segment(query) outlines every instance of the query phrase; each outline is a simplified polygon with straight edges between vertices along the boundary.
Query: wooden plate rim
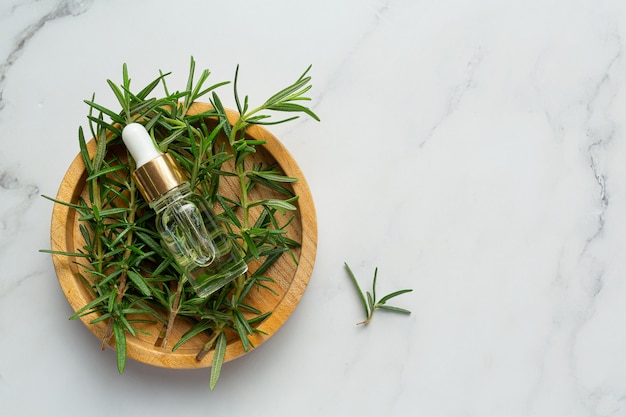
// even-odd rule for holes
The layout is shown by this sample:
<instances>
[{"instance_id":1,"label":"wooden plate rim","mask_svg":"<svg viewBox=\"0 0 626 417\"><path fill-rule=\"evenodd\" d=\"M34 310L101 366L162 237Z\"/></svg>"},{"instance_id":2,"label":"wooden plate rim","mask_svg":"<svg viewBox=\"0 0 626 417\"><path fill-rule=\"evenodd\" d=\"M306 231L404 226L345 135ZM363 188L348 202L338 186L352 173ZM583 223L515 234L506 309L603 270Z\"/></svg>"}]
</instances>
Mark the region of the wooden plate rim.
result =
<instances>
[{"instance_id":1,"label":"wooden plate rim","mask_svg":"<svg viewBox=\"0 0 626 417\"><path fill-rule=\"evenodd\" d=\"M308 284L314 267L317 245L317 225L315 209L312 196L304 175L293 157L280 141L270 132L261 126L255 125L247 128L247 135L253 139L267 141L263 148L275 158L287 175L298 178L298 182L292 183L295 193L299 196L298 203L301 224L302 244L299 262L290 285L271 315L258 327L263 333L254 333L250 338L254 346L258 347L276 333L294 311ZM185 369L209 367L212 361L212 351L201 361L195 360L195 354L174 352L169 349L160 349L130 337L127 341L127 356L140 362L160 367L176 369ZM75 272L72 267L73 259L66 256L53 254L52 259L58 281L67 299L75 312L89 301L78 287ZM66 227L69 220L74 218L76 212L67 206L58 203L53 206L51 225L51 251L67 251L73 236L72 227ZM85 166L79 153L68 168L59 187L56 198L60 201L76 201L86 177ZM91 324L92 317L82 317L81 321L97 338L102 339L106 330L106 323ZM230 361L247 353L239 342L228 344L226 351L225 361ZM190 110L191 114L203 112L211 108L207 103L194 103ZM239 117L235 111L227 110L229 120L233 123ZM88 143L89 152L95 152L95 143L92 138Z\"/></svg>"}]
</instances>

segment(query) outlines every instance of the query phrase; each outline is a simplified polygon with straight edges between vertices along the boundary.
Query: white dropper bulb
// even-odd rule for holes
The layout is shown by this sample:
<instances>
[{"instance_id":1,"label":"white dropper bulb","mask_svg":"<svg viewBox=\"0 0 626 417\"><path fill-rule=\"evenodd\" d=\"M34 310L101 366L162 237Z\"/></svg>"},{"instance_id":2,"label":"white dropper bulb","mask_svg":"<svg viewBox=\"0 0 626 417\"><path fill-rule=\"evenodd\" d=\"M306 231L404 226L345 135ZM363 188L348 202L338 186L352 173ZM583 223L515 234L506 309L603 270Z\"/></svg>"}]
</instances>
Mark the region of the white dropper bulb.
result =
<instances>
[{"instance_id":1,"label":"white dropper bulb","mask_svg":"<svg viewBox=\"0 0 626 417\"><path fill-rule=\"evenodd\" d=\"M122 138L125 145L127 147L135 161L137 168L154 159L162 155L162 154L155 146L148 132L143 125L136 123L130 123L122 130Z\"/></svg>"}]
</instances>

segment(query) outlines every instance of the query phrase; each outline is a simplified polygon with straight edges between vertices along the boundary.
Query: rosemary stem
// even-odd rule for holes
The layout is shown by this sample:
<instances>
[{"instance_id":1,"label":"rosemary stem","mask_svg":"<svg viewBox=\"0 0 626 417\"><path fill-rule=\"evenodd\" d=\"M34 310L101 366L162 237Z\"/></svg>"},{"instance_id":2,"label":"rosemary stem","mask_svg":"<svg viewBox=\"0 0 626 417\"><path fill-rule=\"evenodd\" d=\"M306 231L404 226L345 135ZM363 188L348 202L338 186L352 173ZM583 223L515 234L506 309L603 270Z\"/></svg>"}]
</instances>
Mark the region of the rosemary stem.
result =
<instances>
[{"instance_id":1,"label":"rosemary stem","mask_svg":"<svg viewBox=\"0 0 626 417\"><path fill-rule=\"evenodd\" d=\"M131 225L134 224L136 215L137 205L137 188L134 180L131 178L129 185L129 209L127 223ZM124 265L128 265L128 260L132 252L131 247L134 240L134 228L131 228L126 237L124 257ZM122 277L117 296L117 301L120 302L124 295L126 285L126 278L127 274L125 270L121 276Z\"/></svg>"},{"instance_id":2,"label":"rosemary stem","mask_svg":"<svg viewBox=\"0 0 626 417\"><path fill-rule=\"evenodd\" d=\"M99 215L94 220L96 223L94 230L93 243L94 241L95 246L93 255L95 260L94 266L99 274L103 273L104 251L102 239L103 229L102 224L102 220ZM102 205L101 200L99 180L98 178L94 178L90 183L90 184L93 197L92 210L94 206L99 214L102 210Z\"/></svg>"},{"instance_id":3,"label":"rosemary stem","mask_svg":"<svg viewBox=\"0 0 626 417\"><path fill-rule=\"evenodd\" d=\"M192 171L190 177L190 185L192 190L196 188L198 174L202 163L204 158L203 152L197 152L197 155L193 162L193 166ZM197 145L200 150L204 149L205 144L204 142L205 138L203 134L198 129L192 128L190 129L199 140Z\"/></svg>"},{"instance_id":4,"label":"rosemary stem","mask_svg":"<svg viewBox=\"0 0 626 417\"><path fill-rule=\"evenodd\" d=\"M250 222L249 221L249 205L248 201L246 175L243 163L237 165L236 170L238 175L239 183L241 189L240 202L243 212L243 226L244 230L248 230Z\"/></svg>"},{"instance_id":5,"label":"rosemary stem","mask_svg":"<svg viewBox=\"0 0 626 417\"><path fill-rule=\"evenodd\" d=\"M116 283L117 291L115 302L118 304L122 302L126 291L127 271L128 260L132 252L131 248L134 238L133 229L132 227L126 236L124 256L123 270ZM137 190L135 182L132 178L128 184L129 196L129 209L128 216L126 220L128 224L134 224L137 207ZM113 333L113 322L116 317L112 316L109 319L107 330L103 339L102 347L104 348L110 339Z\"/></svg>"},{"instance_id":6,"label":"rosemary stem","mask_svg":"<svg viewBox=\"0 0 626 417\"><path fill-rule=\"evenodd\" d=\"M182 276L178 281L176 292L170 311L166 328L165 333L162 340L161 347L166 348L170 336L173 329L175 320L178 314L180 307L180 302L181 294L183 290L183 285L185 281Z\"/></svg>"},{"instance_id":7,"label":"rosemary stem","mask_svg":"<svg viewBox=\"0 0 626 417\"><path fill-rule=\"evenodd\" d=\"M223 328L221 326L218 331L217 328L215 332L213 335L209 340L202 348L198 353L196 356L196 361L201 361L212 348L219 335L223 332Z\"/></svg>"}]
</instances>

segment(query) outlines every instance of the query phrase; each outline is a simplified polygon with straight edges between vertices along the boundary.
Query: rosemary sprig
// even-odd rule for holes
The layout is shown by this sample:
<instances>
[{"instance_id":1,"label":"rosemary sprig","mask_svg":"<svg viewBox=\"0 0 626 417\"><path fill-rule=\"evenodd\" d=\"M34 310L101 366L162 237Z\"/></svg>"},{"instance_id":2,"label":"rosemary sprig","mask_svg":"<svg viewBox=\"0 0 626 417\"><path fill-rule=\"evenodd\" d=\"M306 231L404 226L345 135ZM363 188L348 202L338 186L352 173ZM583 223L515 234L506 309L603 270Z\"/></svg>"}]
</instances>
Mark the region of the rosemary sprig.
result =
<instances>
[{"instance_id":1,"label":"rosemary sprig","mask_svg":"<svg viewBox=\"0 0 626 417\"><path fill-rule=\"evenodd\" d=\"M358 294L363 307L366 319L363 321L356 324L359 325L366 325L371 321L374 313L377 309L381 309L403 314L410 314L411 312L406 309L388 305L385 303L390 299L405 293L412 292L412 289L407 289L396 291L386 295L379 300L376 297L376 288L378 268L375 269L372 285L372 292L367 291L363 293L355 276L348 264L344 262L344 265L350 278L353 283Z\"/></svg>"},{"instance_id":2,"label":"rosemary sprig","mask_svg":"<svg viewBox=\"0 0 626 417\"><path fill-rule=\"evenodd\" d=\"M198 353L198 361L214 349L210 383L211 390L216 386L225 357L227 333L238 335L245 351L254 348L249 336L259 331L256 327L272 313L260 311L248 303L247 296L253 288L270 291L273 279L265 274L278 259L301 244L288 236L287 229L292 219L285 221L283 215L296 210L294 195L288 184L298 180L288 177L274 167L250 162L249 158L263 142L246 137L246 127L255 124L274 124L293 120L296 116L271 122L269 112L291 112L302 113L319 120L313 111L297 103L309 99L303 95L311 88L308 69L301 77L252 110L248 110L248 96L241 102L236 89L239 68L235 71L234 91L240 117L231 127L217 90L230 82L218 82L205 87L210 74L206 69L195 79L195 62L192 57L185 90L171 93L166 81L168 73L159 72L159 76L137 92L133 92L127 66L123 64L121 85L106 80L121 109L113 110L97 103L94 97L87 101L89 129L97 144L94 157L89 154L83 130L79 129L79 147L87 172L87 196L76 202L53 201L70 207L78 212L80 220L79 228L86 244L75 253L44 251L82 259L80 277L93 295L93 300L75 312L71 319L93 315L92 323L107 322L107 330L102 342L103 349L114 337L117 354L117 367L121 374L125 369L127 339L143 331L137 323L154 322L163 326L158 339L164 348L170 342L173 323L179 317L192 323L191 328L172 346L173 351L203 332L210 339ZM206 299L199 298L184 279L172 257L162 246L154 225L154 214L140 195L131 173L134 169L134 162L121 143L121 129L134 120L144 124L158 146L172 155L188 175L191 185L209 201L222 209L220 215L234 243L244 252L246 261L256 260L259 266L243 275ZM192 104L210 92L213 110L200 115L188 115ZM228 177L236 177L239 190L236 196L224 193L219 182ZM272 191L272 198L251 201L251 191L259 186ZM148 98L159 85L165 94L159 98Z\"/></svg>"}]
</instances>

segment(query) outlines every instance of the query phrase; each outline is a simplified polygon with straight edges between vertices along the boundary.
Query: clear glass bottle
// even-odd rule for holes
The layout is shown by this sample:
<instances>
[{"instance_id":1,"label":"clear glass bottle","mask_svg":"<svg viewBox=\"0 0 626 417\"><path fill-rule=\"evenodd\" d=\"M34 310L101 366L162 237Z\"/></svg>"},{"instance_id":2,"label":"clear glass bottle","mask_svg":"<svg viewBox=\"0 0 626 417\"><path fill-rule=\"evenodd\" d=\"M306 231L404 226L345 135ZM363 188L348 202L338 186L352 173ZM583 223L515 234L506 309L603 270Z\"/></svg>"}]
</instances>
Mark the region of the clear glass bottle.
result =
<instances>
[{"instance_id":1,"label":"clear glass bottle","mask_svg":"<svg viewBox=\"0 0 626 417\"><path fill-rule=\"evenodd\" d=\"M164 245L173 255L176 262L198 295L202 297L206 297L247 271L247 266L238 248L234 245L220 221L216 217L206 201L199 195L193 192L180 169L173 158L167 153L163 154L155 147L149 134L141 124L131 123L124 128L122 136L125 144L136 162L137 167L133 175L140 191L150 206L156 213L156 226Z\"/></svg>"},{"instance_id":2,"label":"clear glass bottle","mask_svg":"<svg viewBox=\"0 0 626 417\"><path fill-rule=\"evenodd\" d=\"M207 296L247 271L247 265L239 254L226 232L214 215L205 200L190 190L189 183L186 182L156 198L148 205L156 211L156 227L162 238L163 242L173 255L177 263L186 275L199 296Z\"/></svg>"}]
</instances>

